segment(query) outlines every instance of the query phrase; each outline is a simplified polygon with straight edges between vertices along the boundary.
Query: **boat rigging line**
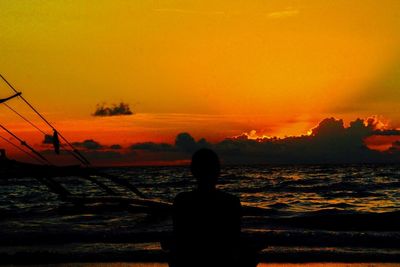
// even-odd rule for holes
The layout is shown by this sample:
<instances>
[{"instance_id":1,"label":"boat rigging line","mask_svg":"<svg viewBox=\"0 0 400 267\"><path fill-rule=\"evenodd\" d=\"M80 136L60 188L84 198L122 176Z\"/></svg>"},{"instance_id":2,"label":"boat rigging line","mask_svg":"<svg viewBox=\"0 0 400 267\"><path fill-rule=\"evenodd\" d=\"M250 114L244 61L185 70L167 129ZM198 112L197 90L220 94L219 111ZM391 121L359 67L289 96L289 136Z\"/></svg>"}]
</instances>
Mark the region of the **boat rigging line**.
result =
<instances>
[{"instance_id":1,"label":"boat rigging line","mask_svg":"<svg viewBox=\"0 0 400 267\"><path fill-rule=\"evenodd\" d=\"M2 139L39 162L47 165L45 176L40 175L35 178L45 185L62 199L69 200L78 205L84 205L87 198L80 199L75 197L65 188L61 184L51 177L53 172L57 171L57 176L61 175L59 170L63 170L63 167L56 167L45 157L38 151L8 129L0 123L0 129L2 129L14 138L20 142L20 146L4 137L0 135L0 139ZM90 168L84 170L78 165L80 176L89 180L102 188L107 193L115 198L122 205L126 206L126 199L122 198L118 198L118 193L96 178L105 178L113 182L114 184L130 190L140 198L139 200L130 201L133 205L147 207L151 211L170 206L156 201L151 200L127 180L111 174L103 174ZM21 92L18 92L0 73L0 77L16 94L0 100L0 104L3 104L22 119L47 137L48 134L29 119L24 116L11 106L5 102L15 98L20 98L53 130L52 141L56 155L60 153L60 147L69 153L87 167L91 165L88 159L81 154L64 136L60 134L54 126L36 109L23 97ZM72 173L66 170L65 175L69 175ZM59 138L63 139L63 143L60 142Z\"/></svg>"},{"instance_id":2,"label":"boat rigging line","mask_svg":"<svg viewBox=\"0 0 400 267\"><path fill-rule=\"evenodd\" d=\"M9 109L16 114L25 121L44 135L49 135L41 129L36 125L28 119L13 108L9 105L7 103L3 102L2 104L6 106ZM77 160L81 162L81 159L72 151L67 148L64 144L60 143L60 146L67 152L72 156L77 159ZM1 100L0 102L1 104Z\"/></svg>"},{"instance_id":3,"label":"boat rigging line","mask_svg":"<svg viewBox=\"0 0 400 267\"><path fill-rule=\"evenodd\" d=\"M46 133L32 122L25 117L21 114L6 103L4 101L3 105L4 105L10 110L16 114L21 118L28 123L33 127L39 131L43 134L46 135Z\"/></svg>"},{"instance_id":4,"label":"boat rigging line","mask_svg":"<svg viewBox=\"0 0 400 267\"><path fill-rule=\"evenodd\" d=\"M40 158L36 156L34 155L36 154L32 154L23 149L19 146L15 144L6 138L2 136L0 136L0 138L7 142L8 143L13 146L17 149L26 154L37 161L42 164L46 164L48 163L44 161Z\"/></svg>"},{"instance_id":5,"label":"boat rigging line","mask_svg":"<svg viewBox=\"0 0 400 267\"><path fill-rule=\"evenodd\" d=\"M51 165L53 165L52 163L41 154L28 144L28 143L17 136L2 125L0 123L0 128L1 128L12 136L16 139L21 143L21 145L26 147L34 154L40 158L47 163Z\"/></svg>"},{"instance_id":6,"label":"boat rigging line","mask_svg":"<svg viewBox=\"0 0 400 267\"><path fill-rule=\"evenodd\" d=\"M18 97L26 103L44 122L53 130L54 134L60 137L72 150L73 151L65 150L70 152L74 157L82 163L87 166L91 165L91 164L87 158L81 154L79 150L74 147L60 132L58 132L56 128L37 110L22 96L22 93L17 91L5 78L5 77L0 74L0 78L15 92L15 95L5 99L2 99L1 103L5 104L9 109L13 111L23 119L33 126L35 128L44 134L47 134L23 116L6 104L5 101L9 100L15 97ZM7 130L11 135L12 133ZM63 148L62 144L60 144ZM35 154L37 153L36 151Z\"/></svg>"},{"instance_id":7,"label":"boat rigging line","mask_svg":"<svg viewBox=\"0 0 400 267\"><path fill-rule=\"evenodd\" d=\"M17 93L14 95L4 99L0 99L0 103L5 103L5 102L21 95L23 93L18 92L20 93Z\"/></svg>"}]
</instances>

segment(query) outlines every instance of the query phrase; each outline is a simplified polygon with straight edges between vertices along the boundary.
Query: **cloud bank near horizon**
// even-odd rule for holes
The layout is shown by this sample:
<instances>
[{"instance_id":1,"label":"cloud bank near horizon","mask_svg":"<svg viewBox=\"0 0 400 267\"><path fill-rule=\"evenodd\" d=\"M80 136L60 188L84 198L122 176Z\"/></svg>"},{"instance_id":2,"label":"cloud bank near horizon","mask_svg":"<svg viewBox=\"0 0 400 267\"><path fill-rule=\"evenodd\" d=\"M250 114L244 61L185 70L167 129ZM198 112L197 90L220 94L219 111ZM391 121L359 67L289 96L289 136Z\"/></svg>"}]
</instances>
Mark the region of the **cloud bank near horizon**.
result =
<instances>
[{"instance_id":1,"label":"cloud bank near horizon","mask_svg":"<svg viewBox=\"0 0 400 267\"><path fill-rule=\"evenodd\" d=\"M326 118L310 131L308 135L285 137L285 138L258 136L254 133L250 134L246 133L233 137L227 138L219 142L212 143L203 138L197 140L187 132L177 134L174 144L165 143L145 142L132 144L128 147L123 147L119 144L105 145L92 139L72 143L78 148L83 151L86 156L96 164L109 165L159 165L184 164L189 162L192 153L201 148L210 148L216 151L220 156L222 161L227 164L335 164L358 163L400 163L400 130L390 128L375 118L353 120L346 128L342 119ZM393 140L386 150L382 151L374 150L367 146L365 140L372 137L387 138Z\"/></svg>"},{"instance_id":2,"label":"cloud bank near horizon","mask_svg":"<svg viewBox=\"0 0 400 267\"><path fill-rule=\"evenodd\" d=\"M214 149L225 163L238 164L304 164L313 163L317 164L334 163L367 163L400 162L400 151L399 147L400 137L400 130L394 129L386 129L376 120L372 118L364 120L358 119L350 123L348 127L344 126L343 120L331 118L327 118L320 122L318 126L312 129L309 135L280 138L273 137L251 138L245 134L215 143L209 143L203 138L197 141L188 133L178 133L174 144L148 142L135 144L129 148L139 155L144 152L156 155L162 153L169 155L175 154L174 159L178 154L184 159L190 159L190 155L199 148L205 147ZM365 143L365 139L372 136L392 136L398 138L387 151L379 151L370 149Z\"/></svg>"}]
</instances>

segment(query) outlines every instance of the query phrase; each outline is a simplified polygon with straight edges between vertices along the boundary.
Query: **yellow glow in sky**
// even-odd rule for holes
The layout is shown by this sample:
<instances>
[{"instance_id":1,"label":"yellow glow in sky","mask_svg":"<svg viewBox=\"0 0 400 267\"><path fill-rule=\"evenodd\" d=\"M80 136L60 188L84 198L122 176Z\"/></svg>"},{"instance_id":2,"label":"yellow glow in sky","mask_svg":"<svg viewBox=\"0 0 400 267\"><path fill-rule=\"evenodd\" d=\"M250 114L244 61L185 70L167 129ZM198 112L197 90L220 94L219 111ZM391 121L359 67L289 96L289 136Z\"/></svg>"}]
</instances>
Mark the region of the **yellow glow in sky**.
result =
<instances>
[{"instance_id":1,"label":"yellow glow in sky","mask_svg":"<svg viewBox=\"0 0 400 267\"><path fill-rule=\"evenodd\" d=\"M91 116L97 103L126 101L141 117L119 118L118 126L131 129L117 141L133 142L144 139L155 140L169 140L180 131L194 131L195 137L221 138L255 130L268 135L303 134L320 120L328 116L349 119L377 114L388 118L393 126L400 126L399 104L400 96L400 1L356 1L282 0L260 1L78 1L21 1L0 1L0 71L53 121L66 125L81 123L82 127L63 129L72 132L83 127L86 136L107 142L109 129L98 129L103 123ZM0 121L13 124L19 123L18 119L2 112ZM200 127L195 118L214 124L217 116L220 127ZM0 97L9 96L10 92L2 83L0 87ZM169 122L159 123L160 115ZM178 123L174 114L181 114Z\"/></svg>"}]
</instances>

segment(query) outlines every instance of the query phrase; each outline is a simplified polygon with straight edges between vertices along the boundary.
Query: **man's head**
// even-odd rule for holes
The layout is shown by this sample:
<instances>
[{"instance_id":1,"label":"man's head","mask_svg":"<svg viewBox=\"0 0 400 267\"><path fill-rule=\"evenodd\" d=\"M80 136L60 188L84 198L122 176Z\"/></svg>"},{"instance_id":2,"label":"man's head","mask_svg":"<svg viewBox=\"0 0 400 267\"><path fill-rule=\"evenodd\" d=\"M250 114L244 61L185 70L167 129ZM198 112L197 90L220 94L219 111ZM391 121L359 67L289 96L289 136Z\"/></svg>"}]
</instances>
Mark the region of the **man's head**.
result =
<instances>
[{"instance_id":1,"label":"man's head","mask_svg":"<svg viewBox=\"0 0 400 267\"><path fill-rule=\"evenodd\" d=\"M191 171L194 176L198 182L199 189L204 190L214 189L216 185L217 179L220 174L220 162L217 154L213 150L204 148L195 152L192 157L191 167Z\"/></svg>"}]
</instances>

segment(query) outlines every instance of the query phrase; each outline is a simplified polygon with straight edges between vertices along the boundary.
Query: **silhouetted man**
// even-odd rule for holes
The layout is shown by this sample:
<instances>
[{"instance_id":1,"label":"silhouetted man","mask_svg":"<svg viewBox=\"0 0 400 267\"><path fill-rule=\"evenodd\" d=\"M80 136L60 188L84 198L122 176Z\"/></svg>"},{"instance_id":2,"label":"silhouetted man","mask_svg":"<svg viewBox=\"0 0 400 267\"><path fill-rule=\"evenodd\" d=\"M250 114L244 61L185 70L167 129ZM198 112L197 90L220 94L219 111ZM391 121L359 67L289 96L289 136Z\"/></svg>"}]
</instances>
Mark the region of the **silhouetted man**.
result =
<instances>
[{"instance_id":1,"label":"silhouetted man","mask_svg":"<svg viewBox=\"0 0 400 267\"><path fill-rule=\"evenodd\" d=\"M192 173L197 180L197 189L190 192L179 193L174 200L173 213L173 225L175 244L172 250L170 264L171 267L212 266L250 266L241 264L240 240L241 224L241 207L240 200L236 197L218 190L216 188L217 179L220 174L220 163L217 154L209 149L202 149L193 154L191 165L191 169Z\"/></svg>"}]
</instances>

